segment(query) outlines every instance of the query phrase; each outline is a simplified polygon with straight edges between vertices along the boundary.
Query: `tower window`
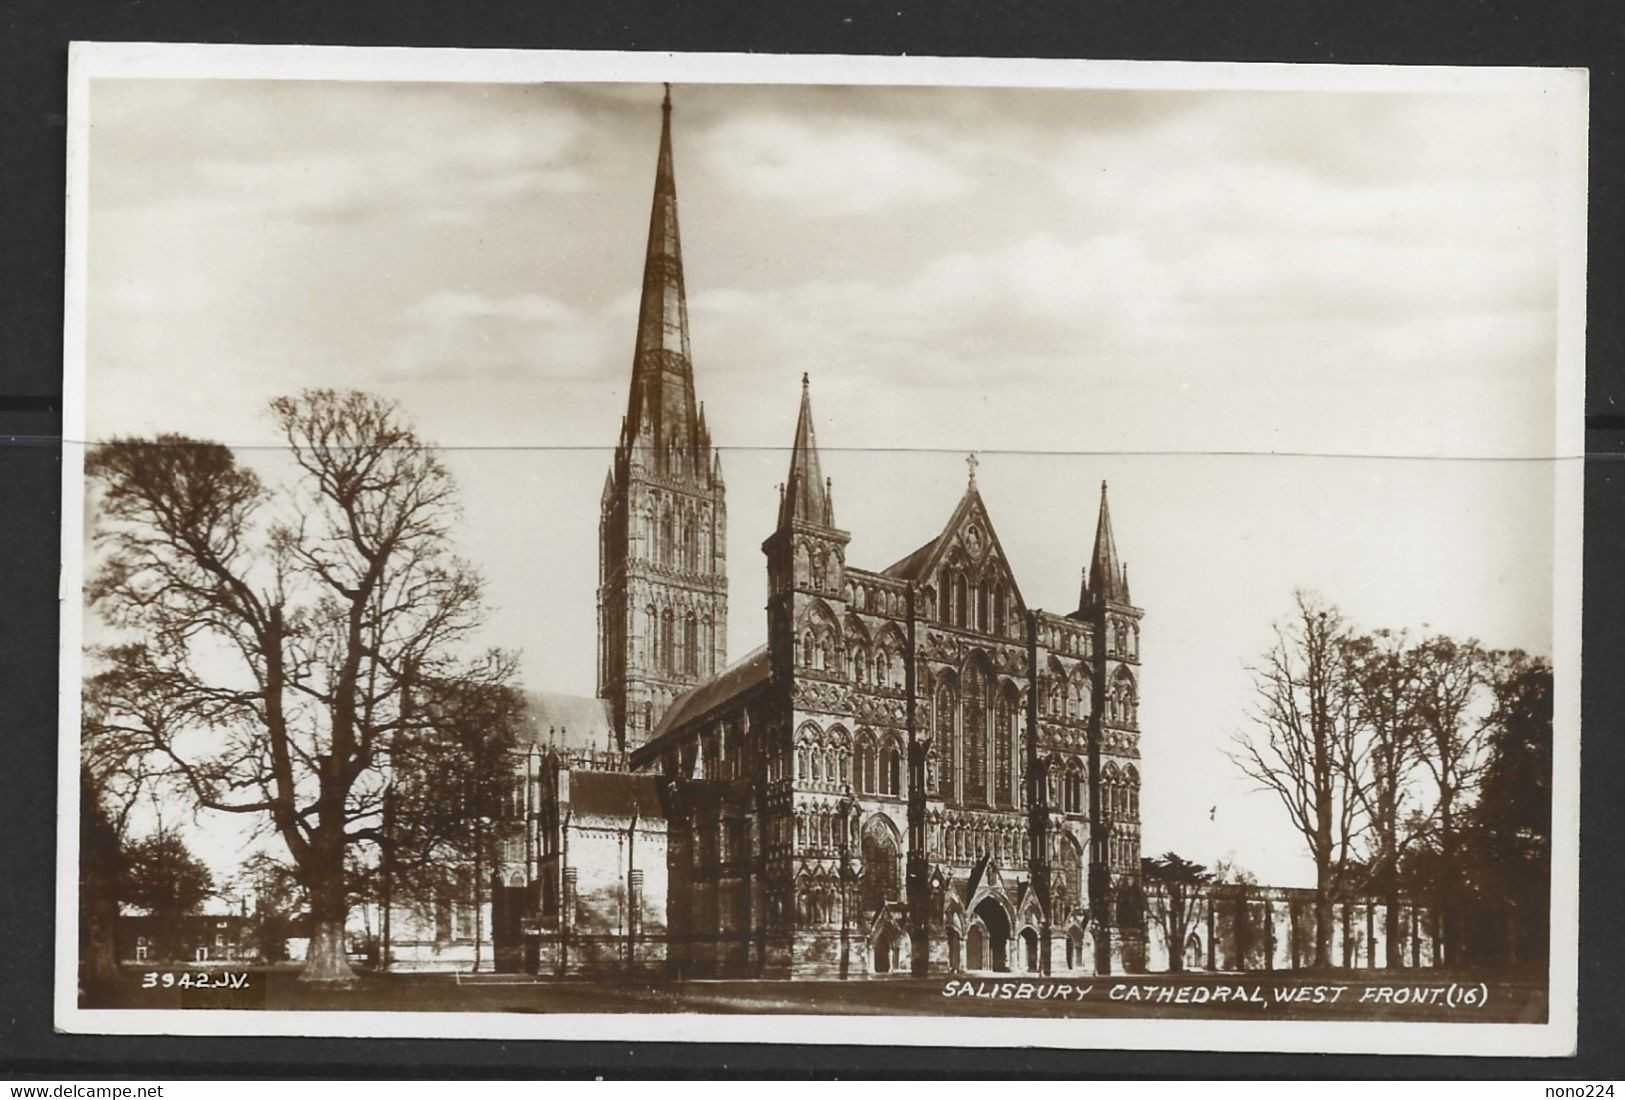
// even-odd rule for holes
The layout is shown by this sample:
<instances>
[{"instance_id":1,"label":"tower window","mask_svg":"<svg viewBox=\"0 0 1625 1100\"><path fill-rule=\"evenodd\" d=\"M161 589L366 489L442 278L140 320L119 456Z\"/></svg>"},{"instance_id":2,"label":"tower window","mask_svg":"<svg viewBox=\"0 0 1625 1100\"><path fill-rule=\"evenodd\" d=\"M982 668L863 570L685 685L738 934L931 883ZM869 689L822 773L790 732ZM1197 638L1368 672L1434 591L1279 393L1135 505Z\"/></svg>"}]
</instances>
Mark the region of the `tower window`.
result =
<instances>
[{"instance_id":1,"label":"tower window","mask_svg":"<svg viewBox=\"0 0 1625 1100\"><path fill-rule=\"evenodd\" d=\"M900 782L901 764L899 751L890 743L881 751L880 764L880 793L897 797L900 793Z\"/></svg>"}]
</instances>

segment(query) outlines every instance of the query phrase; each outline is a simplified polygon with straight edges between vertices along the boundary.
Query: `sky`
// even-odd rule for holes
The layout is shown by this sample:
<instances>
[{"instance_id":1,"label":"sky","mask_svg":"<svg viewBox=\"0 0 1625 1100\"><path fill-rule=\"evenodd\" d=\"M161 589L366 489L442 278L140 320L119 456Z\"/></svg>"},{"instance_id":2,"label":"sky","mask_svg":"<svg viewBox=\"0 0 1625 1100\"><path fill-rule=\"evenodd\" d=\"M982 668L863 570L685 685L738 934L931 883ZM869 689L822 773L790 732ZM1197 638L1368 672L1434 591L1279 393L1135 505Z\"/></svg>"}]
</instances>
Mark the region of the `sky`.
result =
<instances>
[{"instance_id":1,"label":"sky","mask_svg":"<svg viewBox=\"0 0 1625 1100\"><path fill-rule=\"evenodd\" d=\"M727 477L732 657L765 637L762 539L770 532L804 371L810 376L818 437L852 564L879 570L938 533L966 485L965 453L978 452L977 482L1028 605L1071 611L1091 544L1100 483L1108 479L1117 544L1146 617L1142 647L1143 847L1211 863L1228 856L1276 885L1306 884L1313 874L1273 795L1254 791L1222 755L1231 735L1246 728L1247 672L1298 586L1318 590L1361 626L1438 630L1550 654L1559 174L1557 105L1538 94L677 85L674 89L674 149L696 383ZM479 642L519 650L526 687L590 695L593 688L597 506L626 394L660 119L658 86L96 79L90 89L86 438L180 432L227 442L274 470L270 398L310 386L349 386L389 395L448 456L463 493L463 550L485 574L492 617Z\"/></svg>"}]
</instances>

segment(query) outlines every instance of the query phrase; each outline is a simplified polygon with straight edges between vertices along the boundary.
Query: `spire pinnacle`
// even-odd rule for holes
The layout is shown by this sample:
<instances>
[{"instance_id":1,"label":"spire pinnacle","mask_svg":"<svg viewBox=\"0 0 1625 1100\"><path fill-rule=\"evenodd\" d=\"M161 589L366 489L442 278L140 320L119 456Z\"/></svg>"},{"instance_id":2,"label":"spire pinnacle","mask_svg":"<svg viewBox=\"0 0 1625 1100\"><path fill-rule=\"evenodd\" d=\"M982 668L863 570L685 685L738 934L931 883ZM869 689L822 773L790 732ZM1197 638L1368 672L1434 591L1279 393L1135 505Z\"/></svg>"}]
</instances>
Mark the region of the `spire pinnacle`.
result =
<instances>
[{"instance_id":1,"label":"spire pinnacle","mask_svg":"<svg viewBox=\"0 0 1625 1100\"><path fill-rule=\"evenodd\" d=\"M1103 480L1101 484L1101 495L1096 534L1090 569L1091 590L1096 597L1106 601L1127 604L1130 600L1125 572L1119 561L1112 528L1107 493L1107 483Z\"/></svg>"},{"instance_id":2,"label":"spire pinnacle","mask_svg":"<svg viewBox=\"0 0 1625 1100\"><path fill-rule=\"evenodd\" d=\"M834 525L831 490L831 484L822 474L816 442L810 403L810 385L808 377L804 372L801 401L788 474L780 504L779 527L783 530L792 520L830 527Z\"/></svg>"},{"instance_id":3,"label":"spire pinnacle","mask_svg":"<svg viewBox=\"0 0 1625 1100\"><path fill-rule=\"evenodd\" d=\"M650 219L628 411L628 439L636 438L647 424L656 442L694 445L698 421L693 383L672 148L670 87L668 83L662 103L662 122Z\"/></svg>"}]
</instances>

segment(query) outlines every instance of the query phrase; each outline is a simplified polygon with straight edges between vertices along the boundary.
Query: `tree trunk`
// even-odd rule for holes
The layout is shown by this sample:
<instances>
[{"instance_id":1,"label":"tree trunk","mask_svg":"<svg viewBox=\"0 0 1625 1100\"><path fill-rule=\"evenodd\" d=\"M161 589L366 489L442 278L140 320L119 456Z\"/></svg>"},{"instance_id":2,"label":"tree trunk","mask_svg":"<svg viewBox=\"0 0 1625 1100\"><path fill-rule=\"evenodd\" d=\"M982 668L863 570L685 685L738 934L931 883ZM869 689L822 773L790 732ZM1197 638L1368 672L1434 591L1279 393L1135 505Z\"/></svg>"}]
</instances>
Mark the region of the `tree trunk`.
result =
<instances>
[{"instance_id":1,"label":"tree trunk","mask_svg":"<svg viewBox=\"0 0 1625 1100\"><path fill-rule=\"evenodd\" d=\"M121 859L117 832L97 803L95 789L87 782L81 781L80 922L81 979L86 986L100 987L116 982L119 978L117 930L119 868Z\"/></svg>"},{"instance_id":2,"label":"tree trunk","mask_svg":"<svg viewBox=\"0 0 1625 1100\"><path fill-rule=\"evenodd\" d=\"M1399 895L1397 889L1390 889L1385 898L1386 909L1385 920L1385 951L1387 968L1396 970L1404 968L1404 945L1401 931Z\"/></svg>"},{"instance_id":3,"label":"tree trunk","mask_svg":"<svg viewBox=\"0 0 1625 1100\"><path fill-rule=\"evenodd\" d=\"M1172 923L1165 922L1169 936L1169 967L1172 972L1181 973L1185 971L1184 946L1185 934L1183 930L1186 926L1186 914L1182 905L1174 915Z\"/></svg>"},{"instance_id":4,"label":"tree trunk","mask_svg":"<svg viewBox=\"0 0 1625 1100\"><path fill-rule=\"evenodd\" d=\"M316 841L312 845L309 889L311 929L306 961L300 976L302 981L351 983L357 977L349 962L345 932L348 914L348 903L344 871L342 843Z\"/></svg>"},{"instance_id":5,"label":"tree trunk","mask_svg":"<svg viewBox=\"0 0 1625 1100\"><path fill-rule=\"evenodd\" d=\"M1441 863L1449 877L1439 884L1436 901L1439 913L1437 924L1436 964L1442 966L1456 965L1459 960L1454 915L1456 886L1454 876L1459 874L1455 851L1456 843L1453 812L1454 787L1450 785L1442 785L1439 801Z\"/></svg>"},{"instance_id":6,"label":"tree trunk","mask_svg":"<svg viewBox=\"0 0 1625 1100\"><path fill-rule=\"evenodd\" d=\"M473 886L474 921L475 927L472 972L479 972L482 960L482 941L484 933L481 891L481 877L482 873L481 858L483 842L483 831L477 822L475 828L475 840Z\"/></svg>"},{"instance_id":7,"label":"tree trunk","mask_svg":"<svg viewBox=\"0 0 1625 1100\"><path fill-rule=\"evenodd\" d=\"M1314 965L1316 969L1329 969L1331 965L1331 946L1333 930L1333 894L1330 881L1330 869L1325 859L1317 860L1317 873L1315 907L1315 942Z\"/></svg>"}]
</instances>

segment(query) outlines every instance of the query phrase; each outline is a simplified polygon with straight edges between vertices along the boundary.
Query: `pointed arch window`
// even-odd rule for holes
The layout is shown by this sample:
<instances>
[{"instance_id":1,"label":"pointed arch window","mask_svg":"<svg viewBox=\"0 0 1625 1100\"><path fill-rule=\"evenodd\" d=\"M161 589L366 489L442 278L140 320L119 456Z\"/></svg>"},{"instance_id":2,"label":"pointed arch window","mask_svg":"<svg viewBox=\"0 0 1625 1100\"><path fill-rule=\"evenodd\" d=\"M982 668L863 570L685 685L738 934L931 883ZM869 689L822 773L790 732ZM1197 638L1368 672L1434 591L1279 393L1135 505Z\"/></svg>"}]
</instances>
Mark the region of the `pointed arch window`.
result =
<instances>
[{"instance_id":1,"label":"pointed arch window","mask_svg":"<svg viewBox=\"0 0 1625 1100\"><path fill-rule=\"evenodd\" d=\"M953 688L948 684L942 684L937 688L934 712L934 729L932 750L936 765L936 792L939 797L947 798L953 796L956 751L954 741L957 702Z\"/></svg>"},{"instance_id":2,"label":"pointed arch window","mask_svg":"<svg viewBox=\"0 0 1625 1100\"><path fill-rule=\"evenodd\" d=\"M684 661L684 672L690 675L696 675L699 670L699 640L697 619L694 613L690 612L686 618L684 626L684 643L683 647Z\"/></svg>"},{"instance_id":3,"label":"pointed arch window","mask_svg":"<svg viewBox=\"0 0 1625 1100\"><path fill-rule=\"evenodd\" d=\"M883 819L875 819L864 831L861 842L863 869L860 880L859 895L864 912L873 914L887 902L898 900L900 882L898 846L890 831L881 823Z\"/></svg>"},{"instance_id":4,"label":"pointed arch window","mask_svg":"<svg viewBox=\"0 0 1625 1100\"><path fill-rule=\"evenodd\" d=\"M952 583L952 595L953 625L961 628L966 626L967 618L967 582L963 573L955 572Z\"/></svg>"},{"instance_id":5,"label":"pointed arch window","mask_svg":"<svg viewBox=\"0 0 1625 1100\"><path fill-rule=\"evenodd\" d=\"M1084 812L1085 798L1082 770L1074 760L1069 765L1065 774L1064 797L1064 812L1077 814Z\"/></svg>"},{"instance_id":6,"label":"pointed arch window","mask_svg":"<svg viewBox=\"0 0 1625 1100\"><path fill-rule=\"evenodd\" d=\"M994 768L995 802L1000 806L1009 806L1011 802L1013 782L1013 760L1015 752L1015 702L1012 691L1000 692L996 714L995 737L995 764Z\"/></svg>"},{"instance_id":7,"label":"pointed arch window","mask_svg":"<svg viewBox=\"0 0 1625 1100\"><path fill-rule=\"evenodd\" d=\"M901 755L895 744L887 743L880 752L880 794L897 797L901 795Z\"/></svg>"},{"instance_id":8,"label":"pointed arch window","mask_svg":"<svg viewBox=\"0 0 1625 1100\"><path fill-rule=\"evenodd\" d=\"M671 673L676 671L675 653L674 624L672 611L668 609L662 613L660 646L662 658L662 664L666 672Z\"/></svg>"},{"instance_id":9,"label":"pointed arch window","mask_svg":"<svg viewBox=\"0 0 1625 1100\"><path fill-rule=\"evenodd\" d=\"M963 797L966 802L981 804L987 803L987 779L988 685L982 669L972 666L966 676L963 698L964 764Z\"/></svg>"}]
</instances>

